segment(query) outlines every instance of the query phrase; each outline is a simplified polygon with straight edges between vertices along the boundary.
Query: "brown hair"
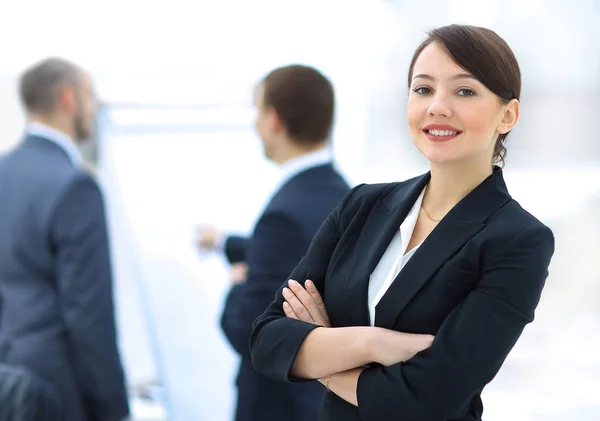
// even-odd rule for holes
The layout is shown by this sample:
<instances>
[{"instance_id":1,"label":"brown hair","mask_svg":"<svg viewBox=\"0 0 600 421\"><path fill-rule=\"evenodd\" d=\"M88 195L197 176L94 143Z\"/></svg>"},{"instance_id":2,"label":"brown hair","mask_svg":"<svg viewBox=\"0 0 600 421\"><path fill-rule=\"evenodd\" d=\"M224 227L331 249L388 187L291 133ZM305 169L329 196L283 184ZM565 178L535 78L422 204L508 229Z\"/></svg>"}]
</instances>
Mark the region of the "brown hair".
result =
<instances>
[{"instance_id":1,"label":"brown hair","mask_svg":"<svg viewBox=\"0 0 600 421\"><path fill-rule=\"evenodd\" d=\"M416 50L411 62L408 77L408 85L410 89L415 62L426 47L434 42L443 46L458 65L470 73L480 82L499 97L505 103L520 98L521 84L521 74L518 62L513 52L507 43L493 31L486 28L464 25L449 25L432 30L428 33L428 37ZM492 160L494 164L504 165L507 150L504 144L508 133L498 135Z\"/></svg>"},{"instance_id":2,"label":"brown hair","mask_svg":"<svg viewBox=\"0 0 600 421\"><path fill-rule=\"evenodd\" d=\"M328 138L332 127L334 111L334 91L331 82L317 70L311 67L300 65L290 65L272 70L262 81L263 91L262 105L273 107L285 125L289 135L295 142L303 144L316 144L322 142Z\"/></svg>"},{"instance_id":3,"label":"brown hair","mask_svg":"<svg viewBox=\"0 0 600 421\"><path fill-rule=\"evenodd\" d=\"M22 103L25 108L28 112L43 113L48 113L53 111L56 104L58 94L61 87L65 85L69 85L76 86L80 81L80 77L78 71L78 67L74 64L64 59L52 57L45 59L34 64L23 73L20 79L19 90Z\"/></svg>"}]
</instances>

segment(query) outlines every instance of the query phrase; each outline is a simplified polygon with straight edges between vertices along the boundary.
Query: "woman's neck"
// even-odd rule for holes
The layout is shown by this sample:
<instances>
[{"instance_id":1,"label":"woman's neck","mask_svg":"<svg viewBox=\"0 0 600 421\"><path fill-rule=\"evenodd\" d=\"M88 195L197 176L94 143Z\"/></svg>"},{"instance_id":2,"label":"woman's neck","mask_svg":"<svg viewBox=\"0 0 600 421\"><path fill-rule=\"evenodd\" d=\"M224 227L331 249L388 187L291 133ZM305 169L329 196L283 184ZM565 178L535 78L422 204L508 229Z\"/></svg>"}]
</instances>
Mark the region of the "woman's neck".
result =
<instances>
[{"instance_id":1,"label":"woman's neck","mask_svg":"<svg viewBox=\"0 0 600 421\"><path fill-rule=\"evenodd\" d=\"M488 162L482 163L474 162L468 163L462 162L454 164L430 164L431 179L426 189L423 204L427 212L435 217L442 217L447 213L459 202L474 189L493 173L492 165Z\"/></svg>"}]
</instances>

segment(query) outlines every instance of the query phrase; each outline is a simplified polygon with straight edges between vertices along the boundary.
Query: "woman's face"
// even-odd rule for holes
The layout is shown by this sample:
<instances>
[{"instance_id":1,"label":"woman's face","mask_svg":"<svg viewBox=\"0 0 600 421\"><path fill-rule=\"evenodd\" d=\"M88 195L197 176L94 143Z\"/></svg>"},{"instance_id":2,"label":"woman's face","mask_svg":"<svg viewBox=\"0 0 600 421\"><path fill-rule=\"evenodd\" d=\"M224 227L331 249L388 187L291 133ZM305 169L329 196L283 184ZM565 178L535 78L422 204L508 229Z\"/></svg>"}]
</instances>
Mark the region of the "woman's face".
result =
<instances>
[{"instance_id":1,"label":"woman's face","mask_svg":"<svg viewBox=\"0 0 600 421\"><path fill-rule=\"evenodd\" d=\"M407 113L410 135L415 146L431 163L442 164L476 160L491 162L497 135L510 131L518 119L519 105L516 99L505 105L499 97L488 89L472 75L457 65L446 51L434 42L426 47L415 62L407 108Z\"/></svg>"}]
</instances>

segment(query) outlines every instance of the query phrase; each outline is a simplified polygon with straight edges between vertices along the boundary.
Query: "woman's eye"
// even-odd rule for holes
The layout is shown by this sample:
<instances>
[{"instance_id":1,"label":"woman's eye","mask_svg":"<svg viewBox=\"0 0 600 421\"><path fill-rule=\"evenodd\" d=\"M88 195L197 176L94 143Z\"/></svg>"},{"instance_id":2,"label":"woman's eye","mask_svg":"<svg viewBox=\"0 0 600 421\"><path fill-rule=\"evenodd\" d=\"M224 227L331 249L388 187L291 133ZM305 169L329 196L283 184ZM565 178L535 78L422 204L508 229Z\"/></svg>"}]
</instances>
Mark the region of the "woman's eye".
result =
<instances>
[{"instance_id":1,"label":"woman's eye","mask_svg":"<svg viewBox=\"0 0 600 421\"><path fill-rule=\"evenodd\" d=\"M458 95L463 96L474 96L475 94L476 93L472 90L467 88L462 88L458 90Z\"/></svg>"},{"instance_id":2,"label":"woman's eye","mask_svg":"<svg viewBox=\"0 0 600 421\"><path fill-rule=\"evenodd\" d=\"M425 95L431 93L431 91L429 88L425 87L418 87L413 89L414 92L421 95Z\"/></svg>"}]
</instances>

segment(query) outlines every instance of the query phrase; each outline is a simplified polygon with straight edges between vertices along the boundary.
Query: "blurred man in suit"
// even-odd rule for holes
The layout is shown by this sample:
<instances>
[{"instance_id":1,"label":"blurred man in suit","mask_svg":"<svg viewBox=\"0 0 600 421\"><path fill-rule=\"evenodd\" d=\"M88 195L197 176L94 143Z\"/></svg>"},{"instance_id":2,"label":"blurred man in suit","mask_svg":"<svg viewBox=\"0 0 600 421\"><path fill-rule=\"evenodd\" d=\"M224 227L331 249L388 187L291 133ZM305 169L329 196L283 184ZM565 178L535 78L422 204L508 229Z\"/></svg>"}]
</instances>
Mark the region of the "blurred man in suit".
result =
<instances>
[{"instance_id":1,"label":"blurred man in suit","mask_svg":"<svg viewBox=\"0 0 600 421\"><path fill-rule=\"evenodd\" d=\"M282 180L258 221L250 238L228 236L211 227L201 227L199 242L201 249L222 249L231 264L233 284L226 301L221 321L224 333L241 358L237 379L238 393L236 421L313 421L317 419L319 405L323 397L323 387L317 383L285 384L269 380L254 372L249 353L249 340L253 320L262 313L274 298L274 294L304 255L314 235L329 214L350 188L333 166L329 140L334 112L334 93L332 85L321 73L310 67L293 65L275 69L264 78L257 89L256 102L257 114L256 129L263 143L266 157L280 166L283 173Z\"/></svg>"},{"instance_id":2,"label":"blurred man in suit","mask_svg":"<svg viewBox=\"0 0 600 421\"><path fill-rule=\"evenodd\" d=\"M51 401L54 413L44 418L53 421L120 421L128 417L129 411L123 371L117 346L112 290L111 266L103 199L97 183L84 169L77 145L92 133L96 106L90 77L79 67L62 59L50 58L37 63L25 71L20 80L20 93L29 121L23 141L14 149L0 159L0 281L0 362L7 365L27 369L44 389L47 399Z\"/></svg>"}]
</instances>

